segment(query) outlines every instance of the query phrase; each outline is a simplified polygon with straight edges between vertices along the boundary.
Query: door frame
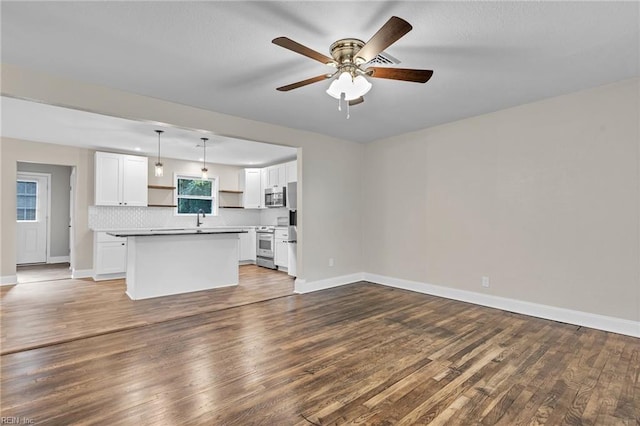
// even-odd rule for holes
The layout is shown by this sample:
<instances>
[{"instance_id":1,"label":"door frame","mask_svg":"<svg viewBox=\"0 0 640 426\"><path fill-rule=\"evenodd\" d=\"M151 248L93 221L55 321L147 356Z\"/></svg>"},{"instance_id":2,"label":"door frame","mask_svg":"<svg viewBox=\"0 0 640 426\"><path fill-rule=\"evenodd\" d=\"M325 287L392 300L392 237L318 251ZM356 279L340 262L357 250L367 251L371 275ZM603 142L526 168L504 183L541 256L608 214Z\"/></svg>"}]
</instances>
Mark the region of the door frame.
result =
<instances>
[{"instance_id":1,"label":"door frame","mask_svg":"<svg viewBox=\"0 0 640 426\"><path fill-rule=\"evenodd\" d=\"M72 272L74 270L75 260L75 224L76 190L77 170L77 166L71 166L70 181L69 183L70 187L70 195L69 218L69 267Z\"/></svg>"},{"instance_id":2,"label":"door frame","mask_svg":"<svg viewBox=\"0 0 640 426\"><path fill-rule=\"evenodd\" d=\"M50 173L31 172L21 171L18 170L16 174L16 182L22 178L25 179L29 179L29 177L45 178L47 183L47 187L46 220L46 249L45 258L46 258L45 263L50 263L51 253L50 247L51 241L51 183L52 177ZM17 220L16 222L16 230L17 228Z\"/></svg>"}]
</instances>

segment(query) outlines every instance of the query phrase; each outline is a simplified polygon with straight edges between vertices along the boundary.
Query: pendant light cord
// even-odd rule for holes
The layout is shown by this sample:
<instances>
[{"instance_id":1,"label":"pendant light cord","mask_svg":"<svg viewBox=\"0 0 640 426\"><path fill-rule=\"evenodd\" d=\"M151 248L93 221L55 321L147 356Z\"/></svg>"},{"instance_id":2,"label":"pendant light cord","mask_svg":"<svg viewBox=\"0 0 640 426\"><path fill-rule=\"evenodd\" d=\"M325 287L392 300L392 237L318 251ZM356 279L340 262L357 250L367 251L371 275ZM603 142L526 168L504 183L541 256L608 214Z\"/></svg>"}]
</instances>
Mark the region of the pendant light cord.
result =
<instances>
[{"instance_id":1,"label":"pendant light cord","mask_svg":"<svg viewBox=\"0 0 640 426\"><path fill-rule=\"evenodd\" d=\"M203 142L203 169L207 168L206 167L206 143L208 139L209 138L201 138L201 139Z\"/></svg>"}]
</instances>

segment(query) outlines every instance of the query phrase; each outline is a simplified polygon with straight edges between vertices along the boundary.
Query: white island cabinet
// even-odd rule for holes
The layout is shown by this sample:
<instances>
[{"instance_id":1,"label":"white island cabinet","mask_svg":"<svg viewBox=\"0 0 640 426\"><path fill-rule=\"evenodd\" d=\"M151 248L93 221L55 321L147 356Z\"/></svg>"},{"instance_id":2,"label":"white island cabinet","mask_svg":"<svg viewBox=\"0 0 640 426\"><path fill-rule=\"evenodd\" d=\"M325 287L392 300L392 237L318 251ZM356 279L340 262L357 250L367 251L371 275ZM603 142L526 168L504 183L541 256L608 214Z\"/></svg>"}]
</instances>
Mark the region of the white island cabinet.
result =
<instances>
[{"instance_id":1,"label":"white island cabinet","mask_svg":"<svg viewBox=\"0 0 640 426\"><path fill-rule=\"evenodd\" d=\"M127 254L126 293L131 299L136 300L191 292L236 285L239 280L239 235L248 231L237 229L214 230L200 229L196 230L114 232L109 234L116 237L127 237Z\"/></svg>"},{"instance_id":2,"label":"white island cabinet","mask_svg":"<svg viewBox=\"0 0 640 426\"><path fill-rule=\"evenodd\" d=\"M101 152L95 152L95 205L108 206L147 206L148 198L148 161L147 157Z\"/></svg>"}]
</instances>

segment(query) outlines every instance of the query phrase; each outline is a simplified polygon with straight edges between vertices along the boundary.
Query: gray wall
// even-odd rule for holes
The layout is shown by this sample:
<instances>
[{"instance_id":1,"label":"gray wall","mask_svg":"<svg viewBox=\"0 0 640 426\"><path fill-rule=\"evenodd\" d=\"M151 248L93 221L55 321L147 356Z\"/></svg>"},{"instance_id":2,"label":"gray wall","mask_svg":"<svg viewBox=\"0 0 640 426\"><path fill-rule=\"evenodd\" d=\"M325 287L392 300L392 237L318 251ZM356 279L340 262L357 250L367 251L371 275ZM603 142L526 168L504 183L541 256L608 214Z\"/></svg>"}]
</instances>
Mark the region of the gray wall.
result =
<instances>
[{"instance_id":1,"label":"gray wall","mask_svg":"<svg viewBox=\"0 0 640 426\"><path fill-rule=\"evenodd\" d=\"M72 168L68 166L17 162L17 172L29 172L46 173L51 174L51 210L50 215L51 219L50 242L50 256L54 257L69 256L69 229L68 229L70 214L70 177Z\"/></svg>"},{"instance_id":2,"label":"gray wall","mask_svg":"<svg viewBox=\"0 0 640 426\"><path fill-rule=\"evenodd\" d=\"M540 101L407 134L366 145L365 156L363 211L363 230L364 270L374 274L471 292L635 321L640 320L639 147L639 79L634 79ZM490 276L490 288L482 288L482 276Z\"/></svg>"}]
</instances>

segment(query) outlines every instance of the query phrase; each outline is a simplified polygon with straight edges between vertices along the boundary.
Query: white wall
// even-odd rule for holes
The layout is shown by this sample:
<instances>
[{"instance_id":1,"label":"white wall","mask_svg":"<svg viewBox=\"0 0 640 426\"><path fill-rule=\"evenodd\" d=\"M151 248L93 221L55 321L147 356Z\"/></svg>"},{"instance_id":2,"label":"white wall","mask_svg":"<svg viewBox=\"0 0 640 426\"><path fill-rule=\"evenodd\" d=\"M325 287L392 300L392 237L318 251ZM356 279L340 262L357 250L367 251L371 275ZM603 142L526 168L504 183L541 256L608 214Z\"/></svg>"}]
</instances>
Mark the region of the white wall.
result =
<instances>
[{"instance_id":1,"label":"white wall","mask_svg":"<svg viewBox=\"0 0 640 426\"><path fill-rule=\"evenodd\" d=\"M17 171L44 173L51 174L51 201L50 222L51 228L49 233L50 237L49 245L50 249L49 256L52 257L64 258L69 256L69 229L68 229L70 214L70 183L71 167L47 164L29 163L18 162L17 167Z\"/></svg>"},{"instance_id":2,"label":"white wall","mask_svg":"<svg viewBox=\"0 0 640 426\"><path fill-rule=\"evenodd\" d=\"M362 145L321 135L258 122L92 85L55 77L12 65L2 64L1 74L3 95L36 100L52 104L128 118L168 123L187 128L206 130L220 135L297 147L298 151L299 174L298 277L310 282L362 271L360 192L361 188ZM11 215L12 206L4 202L15 196L15 190L5 193L5 165L10 168L15 156L7 158L3 150L2 157L2 253L0 276L12 276L15 271L15 228L5 217L5 213ZM327 261L329 257L335 258L335 267L329 267ZM91 253L92 243L82 246L85 252ZM36 161L21 157L18 161ZM15 163L12 171L15 176ZM93 183L90 190L93 195Z\"/></svg>"},{"instance_id":3,"label":"white wall","mask_svg":"<svg viewBox=\"0 0 640 426\"><path fill-rule=\"evenodd\" d=\"M634 321L640 321L640 276L639 81L633 79L431 128L366 145L363 178L363 255L365 271L375 274ZM481 288L481 276L490 276L490 289Z\"/></svg>"}]
</instances>

